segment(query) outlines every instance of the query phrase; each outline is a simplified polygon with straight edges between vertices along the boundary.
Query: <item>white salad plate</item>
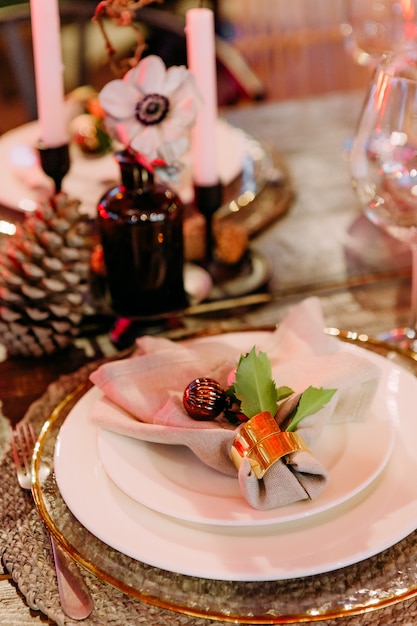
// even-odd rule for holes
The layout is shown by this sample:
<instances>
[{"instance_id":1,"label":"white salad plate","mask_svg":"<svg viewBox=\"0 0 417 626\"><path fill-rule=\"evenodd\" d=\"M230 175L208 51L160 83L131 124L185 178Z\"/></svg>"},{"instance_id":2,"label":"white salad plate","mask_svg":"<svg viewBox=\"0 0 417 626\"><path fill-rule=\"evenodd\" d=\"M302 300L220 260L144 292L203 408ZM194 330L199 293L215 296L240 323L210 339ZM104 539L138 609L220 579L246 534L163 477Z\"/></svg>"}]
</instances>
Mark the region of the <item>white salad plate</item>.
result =
<instances>
[{"instance_id":1,"label":"white salad plate","mask_svg":"<svg viewBox=\"0 0 417 626\"><path fill-rule=\"evenodd\" d=\"M9 207L27 211L33 210L38 199L49 195L52 183L40 168L36 147L39 139L39 126L36 120L5 133L0 139L0 163L2 174L2 184L0 188L0 202ZM63 180L63 190L81 201L81 210L92 217L96 215L96 206L102 195L110 188L118 184L120 178L118 166L112 152L95 158L84 154L75 143L70 144L70 170ZM219 176L223 185L227 185L239 175L252 172L253 176L258 177L252 170L255 164L266 157L259 143L241 130L233 127L219 118L217 126L217 136L218 152L217 157ZM181 160L183 166L178 181L171 185L177 192L184 203L192 202L193 194L191 154L187 152ZM252 183L256 185L261 182L256 179Z\"/></svg>"},{"instance_id":2,"label":"white salad plate","mask_svg":"<svg viewBox=\"0 0 417 626\"><path fill-rule=\"evenodd\" d=\"M342 344L342 348L364 356L379 366L382 373L378 391L371 408L372 412L385 414L387 423L381 422L381 429L393 422L395 437L392 453L382 471L364 488L341 504L315 514L284 522L252 525L205 524L186 521L160 513L139 503L121 490L107 474L100 456L98 430L89 417L91 407L101 392L94 388L85 394L68 415L58 435L54 461L57 484L69 509L84 527L109 546L137 560L177 573L211 579L249 581L281 580L327 572L358 562L382 551L410 534L417 526L417 483L414 479L417 463L417 423L412 408L417 392L417 381L408 371L380 356L351 345ZM353 455L349 471L356 472L361 459ZM372 441L362 450L369 453Z\"/></svg>"},{"instance_id":3,"label":"white salad plate","mask_svg":"<svg viewBox=\"0 0 417 626\"><path fill-rule=\"evenodd\" d=\"M339 424L327 424L312 451L315 457L329 473L329 482L322 494L314 501L306 500L282 507L262 511L252 508L241 495L237 479L223 474L205 465L186 447L149 443L102 429L98 433L99 454L104 468L110 477L121 490L138 502L154 510L181 520L218 525L259 525L292 521L322 512L351 498L367 487L381 472L390 458L395 438L394 421L382 401L379 406L375 406L365 421Z\"/></svg>"}]
</instances>

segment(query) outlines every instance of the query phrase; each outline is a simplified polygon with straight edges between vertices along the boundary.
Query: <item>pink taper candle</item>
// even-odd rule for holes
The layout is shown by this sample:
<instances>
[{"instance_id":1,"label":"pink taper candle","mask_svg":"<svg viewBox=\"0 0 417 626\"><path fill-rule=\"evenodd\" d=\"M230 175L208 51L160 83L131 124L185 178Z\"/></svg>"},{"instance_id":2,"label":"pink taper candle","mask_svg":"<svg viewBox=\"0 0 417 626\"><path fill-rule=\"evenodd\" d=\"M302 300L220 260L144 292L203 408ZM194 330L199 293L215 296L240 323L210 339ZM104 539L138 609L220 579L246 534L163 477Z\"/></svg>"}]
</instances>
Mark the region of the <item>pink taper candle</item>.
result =
<instances>
[{"instance_id":1,"label":"pink taper candle","mask_svg":"<svg viewBox=\"0 0 417 626\"><path fill-rule=\"evenodd\" d=\"M38 115L40 127L40 139L45 148L52 148L68 143L68 135L66 125L64 106L64 88L58 0L30 0L33 47Z\"/></svg>"},{"instance_id":2,"label":"pink taper candle","mask_svg":"<svg viewBox=\"0 0 417 626\"><path fill-rule=\"evenodd\" d=\"M187 10L185 34L186 32L188 66L195 78L198 89L202 97L203 105L198 114L195 126L192 131L192 150L194 183L199 186L207 187L218 184L219 178L217 163L216 128L217 118L217 86L214 18L213 12L205 7Z\"/></svg>"}]
</instances>

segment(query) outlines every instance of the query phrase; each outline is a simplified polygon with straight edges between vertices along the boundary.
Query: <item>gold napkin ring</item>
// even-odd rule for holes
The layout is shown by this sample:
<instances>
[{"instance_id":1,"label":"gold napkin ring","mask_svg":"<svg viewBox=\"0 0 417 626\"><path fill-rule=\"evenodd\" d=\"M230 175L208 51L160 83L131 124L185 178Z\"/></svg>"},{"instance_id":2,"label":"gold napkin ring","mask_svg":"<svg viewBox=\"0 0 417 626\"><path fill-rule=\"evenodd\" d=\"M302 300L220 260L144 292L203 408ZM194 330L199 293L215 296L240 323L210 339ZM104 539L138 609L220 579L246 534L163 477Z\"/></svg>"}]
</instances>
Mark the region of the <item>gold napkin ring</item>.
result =
<instances>
[{"instance_id":1,"label":"gold napkin ring","mask_svg":"<svg viewBox=\"0 0 417 626\"><path fill-rule=\"evenodd\" d=\"M281 431L274 418L268 411L264 411L243 424L234 439L231 450L231 458L238 471L244 458L248 460L255 475L259 479L263 478L267 470L277 461L281 458L296 451L309 451L309 449L299 434L294 432Z\"/></svg>"}]
</instances>

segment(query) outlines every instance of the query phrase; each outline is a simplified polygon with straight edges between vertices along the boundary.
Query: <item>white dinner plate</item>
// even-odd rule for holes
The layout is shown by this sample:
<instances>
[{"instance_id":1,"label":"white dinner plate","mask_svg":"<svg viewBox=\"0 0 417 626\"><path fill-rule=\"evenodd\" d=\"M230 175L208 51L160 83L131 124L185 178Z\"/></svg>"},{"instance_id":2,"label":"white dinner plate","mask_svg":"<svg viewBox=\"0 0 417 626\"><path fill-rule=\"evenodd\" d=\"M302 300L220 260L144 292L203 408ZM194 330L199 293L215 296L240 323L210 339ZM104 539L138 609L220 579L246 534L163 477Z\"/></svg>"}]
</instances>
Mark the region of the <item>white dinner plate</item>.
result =
<instances>
[{"instance_id":1,"label":"white dinner plate","mask_svg":"<svg viewBox=\"0 0 417 626\"><path fill-rule=\"evenodd\" d=\"M360 561L386 549L412 532L417 526L417 453L415 443L417 439L417 422L413 408L417 390L417 381L410 373L380 356L346 344L343 349L357 352L379 365L382 371L381 384L373 406L386 408L394 422L396 434L392 455L379 477L357 495L338 506L313 516L289 522L256 526L233 526L198 524L179 520L156 512L138 503L119 489L106 473L99 455L97 427L89 420L89 409L100 393L96 388L84 395L67 417L58 436L55 455L55 468L57 483L67 505L78 520L92 533L111 547L135 559L173 572L210 579L252 581L288 579L331 571Z\"/></svg>"},{"instance_id":2,"label":"white dinner plate","mask_svg":"<svg viewBox=\"0 0 417 626\"><path fill-rule=\"evenodd\" d=\"M0 165L2 173L2 183L0 187L0 202L6 206L23 210L33 210L37 199L50 193L51 183L39 166L36 148L39 137L39 123L35 121L9 131L0 137ZM73 142L70 146L71 169L63 181L63 190L81 201L81 210L91 216L95 216L97 203L104 193L119 182L119 169L111 152L99 157L92 157L84 154ZM227 185L241 173L246 172L245 185L250 185L250 163L254 169L256 164L266 157L259 143L241 130L233 127L225 121L220 119L217 126L217 134L218 152L217 157L219 176L223 185ZM177 192L184 203L191 202L194 194L192 179L191 155L188 151L181 160L183 168L177 185L171 185ZM255 180L252 184L256 186L259 181Z\"/></svg>"},{"instance_id":3,"label":"white dinner plate","mask_svg":"<svg viewBox=\"0 0 417 626\"><path fill-rule=\"evenodd\" d=\"M98 433L100 458L107 473L120 489L138 502L154 510L186 521L222 525L258 525L291 521L316 514L338 505L357 494L374 480L384 468L392 452L395 436L394 420L385 401L377 399L365 421L340 424L327 424L319 439L312 448L314 455L329 472L329 483L320 496L313 501L305 500L287 506L264 511L252 508L241 495L237 479L223 474L205 465L187 447L148 443L102 429ZM230 333L227 338L233 339L243 352L250 350L254 341L252 333Z\"/></svg>"}]
</instances>

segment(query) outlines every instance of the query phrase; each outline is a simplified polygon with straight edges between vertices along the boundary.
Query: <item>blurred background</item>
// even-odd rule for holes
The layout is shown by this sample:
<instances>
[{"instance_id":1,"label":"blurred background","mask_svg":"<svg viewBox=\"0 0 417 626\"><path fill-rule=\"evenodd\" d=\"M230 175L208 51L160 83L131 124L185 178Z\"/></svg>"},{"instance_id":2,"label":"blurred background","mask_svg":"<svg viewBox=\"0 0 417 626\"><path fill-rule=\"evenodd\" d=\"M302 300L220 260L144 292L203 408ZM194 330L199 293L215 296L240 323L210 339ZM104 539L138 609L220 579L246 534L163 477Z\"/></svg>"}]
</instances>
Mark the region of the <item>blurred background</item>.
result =
<instances>
[{"instance_id":1,"label":"blurred background","mask_svg":"<svg viewBox=\"0 0 417 626\"><path fill-rule=\"evenodd\" d=\"M243 105L262 99L272 101L304 97L332 92L353 90L364 87L369 79L369 69L360 65L346 51L340 25L344 22L347 0L216 0L204 3L215 11L218 37L218 89L220 106ZM0 134L36 117L36 106L29 12L29 3L0 0ZM104 42L97 25L90 21L98 2L90 0L62 0L60 4L66 92L70 91L80 85L89 84L99 90L112 77L106 62ZM168 65L185 63L184 15L187 9L198 4L197 0L166 0L161 4L153 4L137 11L138 23L148 43L147 53L159 54ZM127 28L109 25L111 39L120 54L127 54L134 44L134 38Z\"/></svg>"}]
</instances>

